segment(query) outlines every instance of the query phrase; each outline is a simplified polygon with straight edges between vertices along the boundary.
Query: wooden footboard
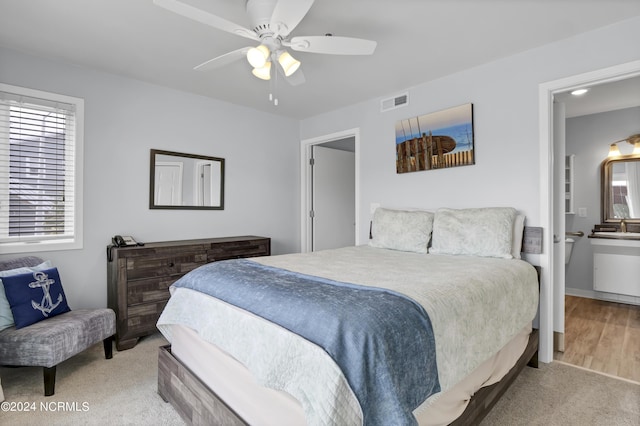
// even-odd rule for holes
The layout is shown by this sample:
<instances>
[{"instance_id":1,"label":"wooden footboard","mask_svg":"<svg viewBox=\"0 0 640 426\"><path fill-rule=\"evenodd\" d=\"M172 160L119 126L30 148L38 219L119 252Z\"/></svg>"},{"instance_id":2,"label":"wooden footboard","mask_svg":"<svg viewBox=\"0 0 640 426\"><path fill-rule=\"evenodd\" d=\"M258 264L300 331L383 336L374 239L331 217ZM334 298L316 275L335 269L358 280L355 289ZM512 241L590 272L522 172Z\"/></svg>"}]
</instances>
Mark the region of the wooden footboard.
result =
<instances>
[{"instance_id":1,"label":"wooden footboard","mask_svg":"<svg viewBox=\"0 0 640 426\"><path fill-rule=\"evenodd\" d=\"M189 425L227 425L231 426L242 425L248 425L212 391L196 377L193 373L171 354L171 347L167 345L159 348L158 369L158 392L165 402L169 402Z\"/></svg>"},{"instance_id":2,"label":"wooden footboard","mask_svg":"<svg viewBox=\"0 0 640 426\"><path fill-rule=\"evenodd\" d=\"M159 348L158 392L164 400L171 403L185 421L191 425L249 425L241 417L230 408L212 391L196 377L193 373L171 354L171 347L167 345ZM468 406L461 416L451 424L456 426L478 424L487 414L512 383L523 368L529 363L537 365L537 355L539 336L538 330L534 329L529 338L528 345L516 364L501 381L492 385L481 389L472 397Z\"/></svg>"}]
</instances>

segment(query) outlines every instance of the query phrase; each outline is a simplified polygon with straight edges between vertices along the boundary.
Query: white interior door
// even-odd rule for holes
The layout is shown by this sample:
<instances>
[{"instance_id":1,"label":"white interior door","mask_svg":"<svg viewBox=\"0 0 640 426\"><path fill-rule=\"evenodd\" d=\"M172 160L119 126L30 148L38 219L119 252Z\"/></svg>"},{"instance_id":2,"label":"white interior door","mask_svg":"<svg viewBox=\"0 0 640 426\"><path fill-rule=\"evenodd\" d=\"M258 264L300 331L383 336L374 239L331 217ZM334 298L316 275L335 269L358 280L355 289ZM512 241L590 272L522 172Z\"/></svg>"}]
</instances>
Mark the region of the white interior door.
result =
<instances>
[{"instance_id":1,"label":"white interior door","mask_svg":"<svg viewBox=\"0 0 640 426\"><path fill-rule=\"evenodd\" d=\"M312 251L355 245L355 153L351 152L314 145L312 149L313 166L312 181L312 209L313 213L312 224Z\"/></svg>"},{"instance_id":2,"label":"white interior door","mask_svg":"<svg viewBox=\"0 0 640 426\"><path fill-rule=\"evenodd\" d=\"M183 165L181 162L156 162L155 169L155 192L154 197L155 205L182 205L182 187Z\"/></svg>"}]
</instances>

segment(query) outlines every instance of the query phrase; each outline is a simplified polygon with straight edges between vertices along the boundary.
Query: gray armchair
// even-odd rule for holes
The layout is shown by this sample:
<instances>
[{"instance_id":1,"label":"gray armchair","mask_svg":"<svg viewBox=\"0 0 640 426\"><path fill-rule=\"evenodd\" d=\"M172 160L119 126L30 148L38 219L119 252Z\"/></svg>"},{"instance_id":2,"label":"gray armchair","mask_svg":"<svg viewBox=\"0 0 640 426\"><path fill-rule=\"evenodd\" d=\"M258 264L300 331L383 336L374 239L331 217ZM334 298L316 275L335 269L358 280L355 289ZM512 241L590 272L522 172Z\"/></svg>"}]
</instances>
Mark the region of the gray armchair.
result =
<instances>
[{"instance_id":1,"label":"gray armchair","mask_svg":"<svg viewBox=\"0 0 640 426\"><path fill-rule=\"evenodd\" d=\"M106 360L112 358L112 347L115 330L115 313L110 308L85 310L73 310L41 321L23 328L17 329L10 327L0 331L0 365L9 366L43 366L44 388L44 396L52 396L55 391L55 384L56 366L61 362L83 351L98 342L103 341ZM39 257L28 256L0 262L0 271L24 267L32 267L44 262Z\"/></svg>"}]
</instances>

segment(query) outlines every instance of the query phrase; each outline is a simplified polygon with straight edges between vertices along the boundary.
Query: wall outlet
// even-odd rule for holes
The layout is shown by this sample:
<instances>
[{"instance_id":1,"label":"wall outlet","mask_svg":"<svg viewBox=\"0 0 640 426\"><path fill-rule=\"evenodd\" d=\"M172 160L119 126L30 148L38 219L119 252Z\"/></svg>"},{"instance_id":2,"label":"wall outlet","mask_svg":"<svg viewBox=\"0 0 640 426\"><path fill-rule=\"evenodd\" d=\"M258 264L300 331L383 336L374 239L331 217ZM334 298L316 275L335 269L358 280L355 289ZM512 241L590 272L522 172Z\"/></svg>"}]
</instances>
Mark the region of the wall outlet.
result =
<instances>
[{"instance_id":1,"label":"wall outlet","mask_svg":"<svg viewBox=\"0 0 640 426\"><path fill-rule=\"evenodd\" d=\"M587 216L587 208L585 207L579 207L578 210L578 216L584 218L588 217Z\"/></svg>"}]
</instances>

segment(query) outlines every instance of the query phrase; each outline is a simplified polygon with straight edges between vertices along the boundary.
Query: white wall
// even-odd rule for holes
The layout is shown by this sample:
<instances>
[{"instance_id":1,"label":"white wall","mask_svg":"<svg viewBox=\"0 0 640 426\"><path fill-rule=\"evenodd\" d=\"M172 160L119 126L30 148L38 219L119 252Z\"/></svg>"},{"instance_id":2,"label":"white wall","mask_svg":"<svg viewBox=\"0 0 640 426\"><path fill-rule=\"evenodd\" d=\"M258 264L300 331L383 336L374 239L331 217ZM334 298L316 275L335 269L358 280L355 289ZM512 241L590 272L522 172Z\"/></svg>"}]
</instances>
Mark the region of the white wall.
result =
<instances>
[{"instance_id":1,"label":"white wall","mask_svg":"<svg viewBox=\"0 0 640 426\"><path fill-rule=\"evenodd\" d=\"M606 159L610 143L640 132L640 107L636 107L566 119L566 154L575 154L574 171L575 184L574 191L575 210L582 207L587 209L587 217L580 217L576 215L566 215L566 231L583 231L586 236L582 238L574 238L575 242L569 265L567 265L565 283L567 293L594 297L593 280L593 249L587 237L596 224L601 223L601 163ZM626 143L619 144L622 154L631 154L632 146Z\"/></svg>"},{"instance_id":2,"label":"white wall","mask_svg":"<svg viewBox=\"0 0 640 426\"><path fill-rule=\"evenodd\" d=\"M133 235L138 241L147 242L238 235L257 235L271 237L273 254L299 251L299 170L298 121L121 77L31 56L0 48L0 82L77 97L85 99L84 200L84 249L33 254L53 261L59 268L71 309L106 306L106 247L114 234ZM151 148L225 158L225 209L200 211L149 210L149 157Z\"/></svg>"},{"instance_id":3,"label":"white wall","mask_svg":"<svg viewBox=\"0 0 640 426\"><path fill-rule=\"evenodd\" d=\"M539 186L540 168L538 89L542 83L639 59L640 53L637 42L640 38L640 17L620 23L435 80L409 89L409 106L382 113L379 98L301 121L301 140L352 128L360 128L361 142L361 212L359 233L362 241L366 241L370 216L369 203L380 203L384 206L433 208L443 207L513 206L527 213L527 225L539 225L540 216L539 205L541 190ZM395 173L394 126L397 120L441 110L470 102L474 104L474 122L476 165L402 174ZM437 66L426 59L424 66Z\"/></svg>"}]
</instances>

